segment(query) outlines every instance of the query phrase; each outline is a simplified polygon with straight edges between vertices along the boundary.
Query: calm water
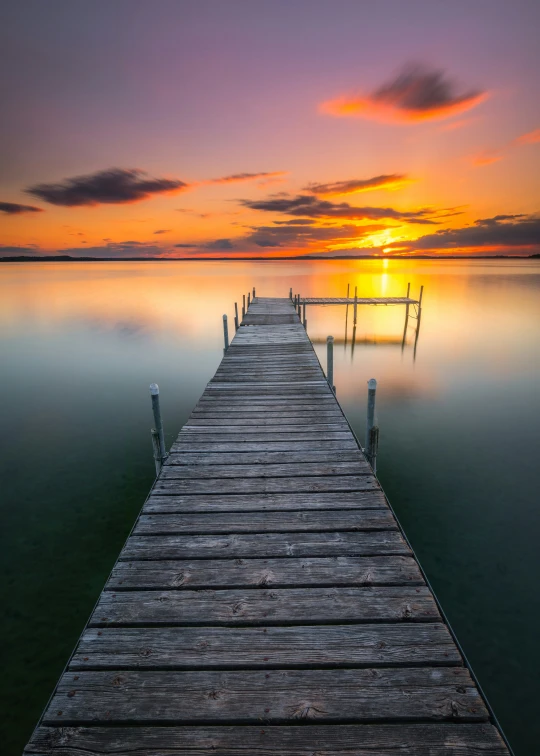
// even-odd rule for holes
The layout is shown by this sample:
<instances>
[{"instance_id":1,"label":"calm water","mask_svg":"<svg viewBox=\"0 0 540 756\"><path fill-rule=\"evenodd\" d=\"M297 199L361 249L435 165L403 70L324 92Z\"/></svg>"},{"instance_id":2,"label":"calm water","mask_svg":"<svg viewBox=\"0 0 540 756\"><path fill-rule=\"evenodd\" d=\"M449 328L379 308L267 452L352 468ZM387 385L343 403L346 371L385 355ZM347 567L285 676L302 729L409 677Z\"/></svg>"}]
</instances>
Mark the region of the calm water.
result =
<instances>
[{"instance_id":1,"label":"calm water","mask_svg":"<svg viewBox=\"0 0 540 756\"><path fill-rule=\"evenodd\" d=\"M2 448L0 463L2 541L0 552L2 579L2 709L10 728L1 740L6 754L19 754L54 686L151 485L154 473L149 430L152 423L148 383L159 382L168 443L173 441L222 356L221 314L232 316L234 300L255 285L260 296L287 296L290 286L304 295L345 296L348 282L364 296L401 296L410 280L413 295L425 286L422 322L415 355L413 319L403 347L404 307L360 308L355 345L351 348L351 310L346 344L344 307L308 307L308 329L324 366L326 335L335 335L335 379L338 397L358 435L363 438L366 380L377 377L380 435L379 477L518 756L531 756L540 740L540 722L537 715L539 658L537 635L540 616L538 570L540 463L540 262L530 261L386 261L31 264L0 266L1 405Z\"/></svg>"}]
</instances>

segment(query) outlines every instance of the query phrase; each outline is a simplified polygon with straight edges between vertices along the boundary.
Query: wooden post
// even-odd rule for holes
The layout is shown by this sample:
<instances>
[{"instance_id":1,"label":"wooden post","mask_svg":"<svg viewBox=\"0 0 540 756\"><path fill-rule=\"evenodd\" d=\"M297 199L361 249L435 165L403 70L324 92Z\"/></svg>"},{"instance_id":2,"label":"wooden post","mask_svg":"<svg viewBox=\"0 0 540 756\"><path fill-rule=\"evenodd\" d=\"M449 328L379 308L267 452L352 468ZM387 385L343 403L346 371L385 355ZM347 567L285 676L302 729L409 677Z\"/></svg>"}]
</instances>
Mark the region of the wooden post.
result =
<instances>
[{"instance_id":1,"label":"wooden post","mask_svg":"<svg viewBox=\"0 0 540 756\"><path fill-rule=\"evenodd\" d=\"M245 317L246 307L245 308L246 302L246 297L244 293L243 297L242 314L242 319Z\"/></svg>"},{"instance_id":2,"label":"wooden post","mask_svg":"<svg viewBox=\"0 0 540 756\"><path fill-rule=\"evenodd\" d=\"M235 314L234 318L235 324L235 331L237 331L239 327L238 309L238 305L235 301L234 308L235 306Z\"/></svg>"},{"instance_id":3,"label":"wooden post","mask_svg":"<svg viewBox=\"0 0 540 756\"><path fill-rule=\"evenodd\" d=\"M348 301L350 292L350 284L348 284L347 287L347 299L346 310L345 327L345 331L344 348L346 352L346 350L348 333L348 313L349 305Z\"/></svg>"},{"instance_id":4,"label":"wooden post","mask_svg":"<svg viewBox=\"0 0 540 756\"><path fill-rule=\"evenodd\" d=\"M409 311L409 304L407 303L406 305L404 329L402 341L402 346L401 348L403 352L405 344L407 331L408 327ZM409 300L410 292L410 281L407 285L407 294L406 296Z\"/></svg>"},{"instance_id":5,"label":"wooden post","mask_svg":"<svg viewBox=\"0 0 540 756\"><path fill-rule=\"evenodd\" d=\"M223 316L224 344L224 352L225 354L229 347L228 329L228 325L227 316L225 313Z\"/></svg>"},{"instance_id":6,"label":"wooden post","mask_svg":"<svg viewBox=\"0 0 540 756\"><path fill-rule=\"evenodd\" d=\"M291 286L289 294L289 297L292 301L293 297L293 291Z\"/></svg>"},{"instance_id":7,"label":"wooden post","mask_svg":"<svg viewBox=\"0 0 540 756\"><path fill-rule=\"evenodd\" d=\"M355 286L354 306L354 310L353 325L357 325L357 287Z\"/></svg>"},{"instance_id":8,"label":"wooden post","mask_svg":"<svg viewBox=\"0 0 540 756\"><path fill-rule=\"evenodd\" d=\"M420 293L418 302L417 323L417 332L419 329L420 324L422 309L423 288L423 284L420 289Z\"/></svg>"},{"instance_id":9,"label":"wooden post","mask_svg":"<svg viewBox=\"0 0 540 756\"><path fill-rule=\"evenodd\" d=\"M375 408L377 380L372 378L368 382L368 397L367 410L366 433L366 439L365 454L368 462L372 465L372 430L375 424Z\"/></svg>"},{"instance_id":10,"label":"wooden post","mask_svg":"<svg viewBox=\"0 0 540 756\"><path fill-rule=\"evenodd\" d=\"M152 428L151 431L151 435L153 450L153 454L155 463L156 477L159 476L161 469L161 459L159 441L159 435L156 429Z\"/></svg>"},{"instance_id":11,"label":"wooden post","mask_svg":"<svg viewBox=\"0 0 540 756\"><path fill-rule=\"evenodd\" d=\"M371 428L370 440L371 458L370 463L374 473L376 474L377 464L378 443L379 437L379 427L375 425Z\"/></svg>"},{"instance_id":12,"label":"wooden post","mask_svg":"<svg viewBox=\"0 0 540 756\"><path fill-rule=\"evenodd\" d=\"M155 427L152 431L152 438L155 451L157 450L157 459L155 453L154 455L156 462L156 470L158 473L158 460L159 462L159 470L168 455L166 451L163 425L161 416L159 394L159 387L155 382L149 386L150 390Z\"/></svg>"},{"instance_id":13,"label":"wooden post","mask_svg":"<svg viewBox=\"0 0 540 756\"><path fill-rule=\"evenodd\" d=\"M413 363L416 359L417 346L419 334L421 319L422 308L421 306L423 294L423 286L421 286L419 300L417 316L417 324L415 336L413 355Z\"/></svg>"},{"instance_id":14,"label":"wooden post","mask_svg":"<svg viewBox=\"0 0 540 756\"><path fill-rule=\"evenodd\" d=\"M305 329L307 328L306 311L306 304L304 300L303 307L303 324Z\"/></svg>"},{"instance_id":15,"label":"wooden post","mask_svg":"<svg viewBox=\"0 0 540 756\"><path fill-rule=\"evenodd\" d=\"M247 307L249 308L251 300L250 298L250 294L248 291L247 300Z\"/></svg>"},{"instance_id":16,"label":"wooden post","mask_svg":"<svg viewBox=\"0 0 540 756\"><path fill-rule=\"evenodd\" d=\"M327 380L332 391L335 393L334 379L333 362L333 355L334 337L330 335L327 338Z\"/></svg>"},{"instance_id":17,"label":"wooden post","mask_svg":"<svg viewBox=\"0 0 540 756\"><path fill-rule=\"evenodd\" d=\"M256 290L254 286L253 288L253 299L255 299L256 295Z\"/></svg>"}]
</instances>

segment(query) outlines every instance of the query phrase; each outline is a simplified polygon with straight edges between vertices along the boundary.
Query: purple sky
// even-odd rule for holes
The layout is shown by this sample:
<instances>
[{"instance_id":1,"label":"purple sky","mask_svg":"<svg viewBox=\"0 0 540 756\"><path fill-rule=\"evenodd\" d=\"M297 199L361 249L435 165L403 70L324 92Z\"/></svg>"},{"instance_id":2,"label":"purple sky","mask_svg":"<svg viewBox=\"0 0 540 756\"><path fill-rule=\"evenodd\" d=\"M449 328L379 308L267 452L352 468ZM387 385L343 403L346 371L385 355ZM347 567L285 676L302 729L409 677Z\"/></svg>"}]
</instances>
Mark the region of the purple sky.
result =
<instances>
[{"instance_id":1,"label":"purple sky","mask_svg":"<svg viewBox=\"0 0 540 756\"><path fill-rule=\"evenodd\" d=\"M511 253L529 254L540 249L539 199L540 127L540 3L535 0L414 1L308 0L215 0L142 2L138 0L23 0L4 4L0 35L2 118L0 122L0 255L15 248L105 255L152 254L266 254L393 248L414 252L416 238L422 252L441 231L441 250L485 252L497 248L497 232ZM299 235L290 224L298 216L254 207L282 191L290 198L304 196L307 185L358 181L397 174L408 178L400 188L380 188L323 199L362 208L389 208L404 217L382 218L376 231L372 217L354 219L348 209L338 224L335 209L324 215L301 215L314 231ZM142 170L154 188L145 193L103 193L100 182L111 169ZM428 106L439 95L427 85L438 71L453 109L465 98L463 113ZM80 177L78 193L90 185L97 201L65 200L65 182ZM504 215L521 216L492 222L490 235L470 246L469 227L486 229L486 219ZM429 207L433 212L429 227L409 223L406 215ZM246 174L283 173L279 176L219 182L215 179ZM335 102L363 110L344 117ZM443 236L448 229L462 228L464 236ZM281 224L292 233L261 231ZM404 107L410 95L416 100L412 110ZM465 97L480 92L478 102Z\"/></svg>"}]
</instances>

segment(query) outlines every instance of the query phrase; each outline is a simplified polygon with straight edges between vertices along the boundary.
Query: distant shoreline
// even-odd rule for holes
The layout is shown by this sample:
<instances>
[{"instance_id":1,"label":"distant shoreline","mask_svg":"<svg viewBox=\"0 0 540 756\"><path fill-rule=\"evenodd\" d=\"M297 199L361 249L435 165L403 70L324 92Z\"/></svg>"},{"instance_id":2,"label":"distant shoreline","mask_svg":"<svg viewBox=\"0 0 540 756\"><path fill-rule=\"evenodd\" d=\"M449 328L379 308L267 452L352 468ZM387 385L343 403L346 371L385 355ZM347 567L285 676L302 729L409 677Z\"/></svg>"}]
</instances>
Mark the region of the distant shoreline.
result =
<instances>
[{"instance_id":1,"label":"distant shoreline","mask_svg":"<svg viewBox=\"0 0 540 756\"><path fill-rule=\"evenodd\" d=\"M90 257L57 256L42 257L38 256L14 256L0 258L0 263L52 262L195 262L244 262L248 261L267 262L299 261L304 260L310 261L355 260L382 260L386 259L399 260L473 260L504 259L521 260L540 259L540 254L527 255L529 256L505 255L418 255L407 257L395 255L373 256L368 255L358 256L314 256L264 257L222 257L218 258L200 257L143 257L108 258Z\"/></svg>"}]
</instances>

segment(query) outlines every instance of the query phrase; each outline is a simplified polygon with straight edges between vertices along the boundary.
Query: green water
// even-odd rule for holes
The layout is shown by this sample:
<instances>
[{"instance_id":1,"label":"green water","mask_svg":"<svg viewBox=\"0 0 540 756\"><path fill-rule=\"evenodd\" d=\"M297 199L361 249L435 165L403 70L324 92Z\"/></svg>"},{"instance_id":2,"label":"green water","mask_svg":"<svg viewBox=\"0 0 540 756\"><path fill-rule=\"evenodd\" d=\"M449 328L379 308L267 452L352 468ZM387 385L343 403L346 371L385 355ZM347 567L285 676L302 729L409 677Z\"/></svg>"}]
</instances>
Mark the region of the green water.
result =
<instances>
[{"instance_id":1,"label":"green water","mask_svg":"<svg viewBox=\"0 0 540 756\"><path fill-rule=\"evenodd\" d=\"M540 740L540 723L536 714L539 653L536 639L540 608L538 588L540 404L540 263L532 261L460 261L278 262L124 263L0 265L1 423L0 485L1 489L2 691L0 705L6 722L2 742L5 755L20 753L42 711L154 479L149 429L152 423L148 383L159 382L168 444L173 440L220 361L222 352L221 314L233 314L233 301L254 285L261 296L287 296L290 287L306 296L344 296L348 282L364 296L400 296L410 280L413 294L425 286L422 320L415 355L413 319L403 345L404 308L360 308L353 350L350 314L345 345L345 308L308 308L308 330L324 367L326 334L335 335L335 380L339 400L358 435L363 438L366 380L375 376L379 382L377 414L381 431L378 475L517 755L531 756Z\"/></svg>"}]
</instances>

